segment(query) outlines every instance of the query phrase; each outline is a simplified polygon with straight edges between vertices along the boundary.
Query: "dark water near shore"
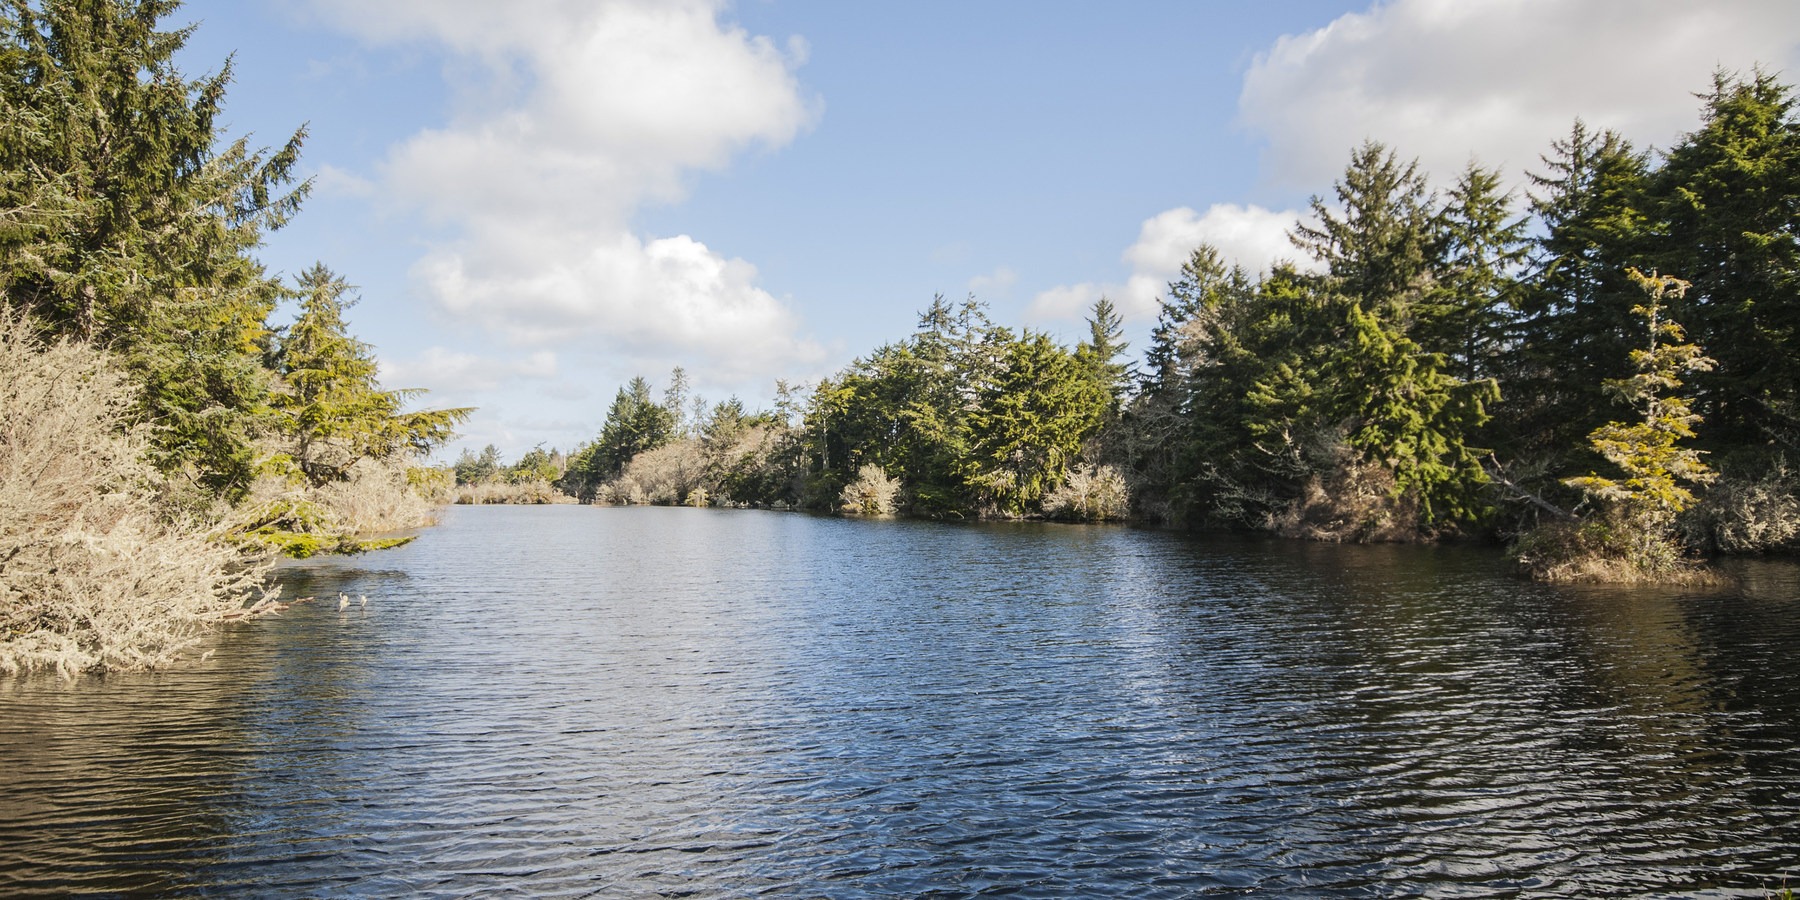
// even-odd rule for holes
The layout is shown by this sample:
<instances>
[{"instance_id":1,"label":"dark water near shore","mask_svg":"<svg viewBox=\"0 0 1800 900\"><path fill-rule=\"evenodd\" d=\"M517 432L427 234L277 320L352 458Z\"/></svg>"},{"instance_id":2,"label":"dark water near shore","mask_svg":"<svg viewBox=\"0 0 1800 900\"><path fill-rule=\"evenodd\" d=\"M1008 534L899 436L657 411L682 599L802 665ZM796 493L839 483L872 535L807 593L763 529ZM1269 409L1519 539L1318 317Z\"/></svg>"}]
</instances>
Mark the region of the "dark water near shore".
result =
<instances>
[{"instance_id":1,"label":"dark water near shore","mask_svg":"<svg viewBox=\"0 0 1800 900\"><path fill-rule=\"evenodd\" d=\"M1744 587L1707 596L1678 590L1560 590L1513 581L1493 551L1465 548L1342 547L1078 527L855 522L740 510L459 507L409 548L286 569L286 596L367 595L368 605L300 604L279 618L232 626L208 661L179 671L98 679L0 681L0 895L492 896L895 897L932 896L1764 896L1800 867L1800 566L1743 562Z\"/></svg>"}]
</instances>

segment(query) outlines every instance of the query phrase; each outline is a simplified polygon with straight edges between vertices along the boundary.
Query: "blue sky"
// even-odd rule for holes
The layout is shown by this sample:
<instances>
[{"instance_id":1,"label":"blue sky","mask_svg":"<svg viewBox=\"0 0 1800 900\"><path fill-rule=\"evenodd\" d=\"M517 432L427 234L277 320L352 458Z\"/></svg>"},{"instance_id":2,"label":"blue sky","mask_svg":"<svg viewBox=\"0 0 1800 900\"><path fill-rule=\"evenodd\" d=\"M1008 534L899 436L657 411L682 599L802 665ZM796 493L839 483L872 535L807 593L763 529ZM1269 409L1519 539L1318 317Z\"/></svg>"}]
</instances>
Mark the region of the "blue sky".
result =
<instances>
[{"instance_id":1,"label":"blue sky","mask_svg":"<svg viewBox=\"0 0 1800 900\"><path fill-rule=\"evenodd\" d=\"M196 76L236 53L225 129L271 146L308 122L303 171L316 181L305 211L262 252L271 269L290 274L321 260L362 288L353 327L377 349L389 387L427 387L431 405L478 405L457 446L495 443L511 458L537 444L567 448L596 434L616 387L638 373L662 385L678 363L707 398L766 403L776 378L810 381L905 333L934 293L988 300L998 321L1076 338L1082 309L1103 292L1127 311L1129 336L1141 348L1159 291L1195 244L1208 239L1254 270L1285 252L1284 231L1313 194L1326 194L1352 147L1367 137L1387 142L1446 182L1473 158L1519 178L1577 116L1659 147L1697 124L1695 99L1716 67L1800 72L1800 3L1649 0L1394 0L1390 2L906 2L638 0L192 0L173 19L198 24L183 61Z\"/></svg>"}]
</instances>

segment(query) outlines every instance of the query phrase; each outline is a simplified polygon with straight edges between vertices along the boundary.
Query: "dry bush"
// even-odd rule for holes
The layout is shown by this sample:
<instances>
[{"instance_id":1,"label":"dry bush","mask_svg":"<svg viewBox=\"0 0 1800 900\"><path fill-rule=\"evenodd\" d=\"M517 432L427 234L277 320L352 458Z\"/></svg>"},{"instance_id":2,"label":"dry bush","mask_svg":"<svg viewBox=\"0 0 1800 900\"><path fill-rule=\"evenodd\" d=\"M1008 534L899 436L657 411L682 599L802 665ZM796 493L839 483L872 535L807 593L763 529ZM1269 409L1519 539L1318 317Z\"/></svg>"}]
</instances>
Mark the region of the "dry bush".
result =
<instances>
[{"instance_id":1,"label":"dry bush","mask_svg":"<svg viewBox=\"0 0 1800 900\"><path fill-rule=\"evenodd\" d=\"M199 640L213 623L262 592L266 561L245 559L233 547L211 539L208 525L175 516L159 499L158 476L142 460L142 431L126 427L133 392L126 377L103 354L87 346L65 342L46 347L32 338L27 320L0 307L0 673L53 669L66 676L101 668L143 668L168 663Z\"/></svg>"},{"instance_id":2,"label":"dry bush","mask_svg":"<svg viewBox=\"0 0 1800 900\"><path fill-rule=\"evenodd\" d=\"M1670 535L1649 532L1632 523L1597 515L1585 519L1561 520L1542 525L1520 536L1511 551L1524 573L1535 580L1552 583L1712 585L1725 582L1725 576L1686 557L1679 542Z\"/></svg>"},{"instance_id":3,"label":"dry bush","mask_svg":"<svg viewBox=\"0 0 1800 900\"><path fill-rule=\"evenodd\" d=\"M434 525L434 504L416 490L409 476L411 467L405 458L394 457L383 460L363 460L352 469L350 480L326 485L315 492L320 503L332 510L351 534L374 534Z\"/></svg>"},{"instance_id":4,"label":"dry bush","mask_svg":"<svg viewBox=\"0 0 1800 900\"><path fill-rule=\"evenodd\" d=\"M1048 494L1043 501L1044 514L1052 518L1087 522L1116 521L1124 519L1129 509L1130 493L1124 478L1113 467L1085 465L1071 469L1060 486Z\"/></svg>"},{"instance_id":5,"label":"dry bush","mask_svg":"<svg viewBox=\"0 0 1800 900\"><path fill-rule=\"evenodd\" d=\"M1800 545L1800 474L1789 468L1785 458L1778 457L1757 475L1749 476L1731 472L1724 473L1712 486L1690 520L1690 529L1696 544L1710 544L1725 553L1749 553L1795 549Z\"/></svg>"},{"instance_id":6,"label":"dry bush","mask_svg":"<svg viewBox=\"0 0 1800 900\"><path fill-rule=\"evenodd\" d=\"M270 549L298 559L323 554L352 554L398 546L412 540L411 536L375 537L434 524L434 510L443 502L432 497L442 489L441 471L409 465L404 457L361 461L352 468L348 480L312 487L287 456L277 453L265 457L263 469L247 497L235 508L223 512L229 537L241 545Z\"/></svg>"},{"instance_id":7,"label":"dry bush","mask_svg":"<svg viewBox=\"0 0 1800 900\"><path fill-rule=\"evenodd\" d=\"M899 481L888 476L883 469L875 465L864 465L859 469L857 477L842 490L840 497L840 510L848 515L889 516L895 512L897 496L901 486Z\"/></svg>"},{"instance_id":8,"label":"dry bush","mask_svg":"<svg viewBox=\"0 0 1800 900\"><path fill-rule=\"evenodd\" d=\"M601 487L596 495L600 502L672 505L683 503L695 488L700 486L706 469L704 455L698 440L680 440L665 446L639 454L630 461L619 478Z\"/></svg>"},{"instance_id":9,"label":"dry bush","mask_svg":"<svg viewBox=\"0 0 1800 900\"><path fill-rule=\"evenodd\" d=\"M567 503L575 503L575 499L557 489L549 482L542 479L533 479L519 482L489 482L455 487L454 503L461 505L505 504L516 505L541 505Z\"/></svg>"},{"instance_id":10,"label":"dry bush","mask_svg":"<svg viewBox=\"0 0 1800 900\"><path fill-rule=\"evenodd\" d=\"M1360 459L1347 445L1341 445L1327 469L1306 479L1299 497L1269 517L1266 528L1283 536L1322 541L1363 543L1416 541L1423 538L1417 525L1419 518L1417 507L1409 497L1396 497L1394 474L1386 467Z\"/></svg>"}]
</instances>

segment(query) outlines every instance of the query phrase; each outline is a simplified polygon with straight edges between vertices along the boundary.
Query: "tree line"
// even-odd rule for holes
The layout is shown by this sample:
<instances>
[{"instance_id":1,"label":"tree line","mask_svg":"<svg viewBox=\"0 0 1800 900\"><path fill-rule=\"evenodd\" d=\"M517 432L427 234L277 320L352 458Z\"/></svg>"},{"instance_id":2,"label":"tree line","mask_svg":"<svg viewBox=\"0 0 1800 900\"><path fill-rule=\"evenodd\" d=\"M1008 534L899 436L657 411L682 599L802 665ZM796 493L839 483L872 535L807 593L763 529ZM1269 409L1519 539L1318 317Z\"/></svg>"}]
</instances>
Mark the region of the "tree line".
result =
<instances>
[{"instance_id":1,"label":"tree line","mask_svg":"<svg viewBox=\"0 0 1800 900\"><path fill-rule=\"evenodd\" d=\"M1508 191L1499 172L1473 163L1442 188L1396 150L1373 141L1353 150L1343 174L1291 230L1294 258L1251 273L1208 245L1196 248L1166 292L1141 366L1127 363L1116 311L1103 298L1089 314L1089 336L1075 345L993 324L981 303L932 301L913 335L875 350L803 392L783 387L775 412L714 411L685 418L680 402L657 402L643 378L619 390L599 437L575 451L560 485L585 499L648 499L631 467L654 452L683 477L656 481L656 501L717 500L953 518L1036 515L1133 518L1182 526L1247 528L1329 540L1422 540L1474 536L1513 540L1542 573L1587 557L1589 575L1677 577L1693 552L1790 549L1800 535L1800 479L1789 469L1800 435L1800 141L1791 88L1762 71L1718 74L1702 99L1699 126L1659 153L1579 121L1544 154L1521 192Z\"/></svg>"}]
</instances>

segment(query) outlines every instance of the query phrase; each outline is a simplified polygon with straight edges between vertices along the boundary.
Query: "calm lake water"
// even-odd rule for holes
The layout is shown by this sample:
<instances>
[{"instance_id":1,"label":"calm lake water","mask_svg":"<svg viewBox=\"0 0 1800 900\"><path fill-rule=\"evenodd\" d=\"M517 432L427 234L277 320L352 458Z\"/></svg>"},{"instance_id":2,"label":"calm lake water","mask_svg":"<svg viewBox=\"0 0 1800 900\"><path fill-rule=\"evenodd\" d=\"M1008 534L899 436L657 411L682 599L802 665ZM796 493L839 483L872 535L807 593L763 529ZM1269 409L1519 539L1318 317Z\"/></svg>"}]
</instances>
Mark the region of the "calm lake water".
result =
<instances>
[{"instance_id":1,"label":"calm lake water","mask_svg":"<svg viewBox=\"0 0 1800 900\"><path fill-rule=\"evenodd\" d=\"M1788 877L1800 887L1800 575L1793 563L1742 563L1743 588L1709 596L1670 590L1558 590L1515 581L1491 549L1332 546L1070 526L970 526L837 520L768 512L559 506L456 508L406 549L285 568L286 597L319 596L277 618L231 626L204 664L148 675L0 681L0 895L917 897L1462 896L1766 896ZM369 599L340 613L337 592Z\"/></svg>"}]
</instances>

